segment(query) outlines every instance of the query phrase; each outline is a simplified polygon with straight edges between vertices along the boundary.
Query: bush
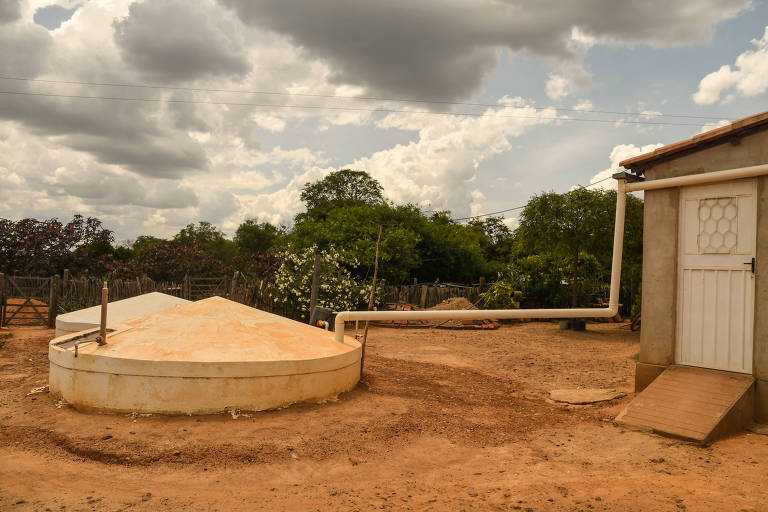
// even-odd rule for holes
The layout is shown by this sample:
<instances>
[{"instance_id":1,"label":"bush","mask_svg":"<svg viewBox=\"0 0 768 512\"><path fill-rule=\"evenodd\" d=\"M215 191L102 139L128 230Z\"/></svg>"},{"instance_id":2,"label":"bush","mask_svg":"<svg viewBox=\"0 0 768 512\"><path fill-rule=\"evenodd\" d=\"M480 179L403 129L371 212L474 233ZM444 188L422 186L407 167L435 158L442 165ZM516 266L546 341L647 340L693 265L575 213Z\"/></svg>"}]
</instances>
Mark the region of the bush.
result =
<instances>
[{"instance_id":1,"label":"bush","mask_svg":"<svg viewBox=\"0 0 768 512\"><path fill-rule=\"evenodd\" d=\"M359 265L357 260L345 258L332 247L321 252L321 271L317 305L340 311L366 308L370 296L370 284L359 284L353 277L351 271ZM303 250L295 250L289 246L277 253L282 262L275 275L275 295L279 302L301 313L302 318L308 319L310 301L315 249L311 247ZM382 295L380 292L373 303L381 302Z\"/></svg>"},{"instance_id":2,"label":"bush","mask_svg":"<svg viewBox=\"0 0 768 512\"><path fill-rule=\"evenodd\" d=\"M482 303L484 309L519 309L519 303L522 299L522 292L515 291L512 283L506 280L499 280L491 286L489 290L482 294Z\"/></svg>"}]
</instances>

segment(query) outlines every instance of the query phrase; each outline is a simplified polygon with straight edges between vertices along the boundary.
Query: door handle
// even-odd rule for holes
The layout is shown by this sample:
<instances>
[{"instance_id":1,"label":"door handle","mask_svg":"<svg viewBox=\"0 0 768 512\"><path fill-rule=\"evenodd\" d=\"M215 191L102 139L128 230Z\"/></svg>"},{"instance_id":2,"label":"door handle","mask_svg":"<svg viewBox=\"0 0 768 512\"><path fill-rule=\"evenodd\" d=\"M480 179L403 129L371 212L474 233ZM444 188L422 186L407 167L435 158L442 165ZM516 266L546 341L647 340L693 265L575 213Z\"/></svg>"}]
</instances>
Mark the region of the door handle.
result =
<instances>
[{"instance_id":1,"label":"door handle","mask_svg":"<svg viewBox=\"0 0 768 512\"><path fill-rule=\"evenodd\" d=\"M750 265L751 267L751 273L754 274L755 272L756 257L752 257L750 262L744 262L745 265Z\"/></svg>"}]
</instances>

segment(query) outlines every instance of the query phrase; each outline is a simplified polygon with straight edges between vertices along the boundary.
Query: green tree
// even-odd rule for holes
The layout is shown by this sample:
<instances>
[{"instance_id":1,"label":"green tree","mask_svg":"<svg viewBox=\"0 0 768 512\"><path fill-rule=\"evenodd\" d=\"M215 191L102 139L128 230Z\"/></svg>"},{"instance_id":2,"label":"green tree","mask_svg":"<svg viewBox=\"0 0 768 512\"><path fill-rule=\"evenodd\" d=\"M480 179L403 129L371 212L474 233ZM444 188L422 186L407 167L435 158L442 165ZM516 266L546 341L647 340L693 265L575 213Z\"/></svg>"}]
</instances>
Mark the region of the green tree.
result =
<instances>
[{"instance_id":1,"label":"green tree","mask_svg":"<svg viewBox=\"0 0 768 512\"><path fill-rule=\"evenodd\" d=\"M131 245L134 255L137 255L145 249L165 240L149 235L142 235L137 237L135 241Z\"/></svg>"},{"instance_id":2,"label":"green tree","mask_svg":"<svg viewBox=\"0 0 768 512\"><path fill-rule=\"evenodd\" d=\"M259 254L264 253L274 245L280 236L284 234L284 230L266 222L259 223L256 219L247 219L237 228L234 239L234 242L239 252L243 252L253 254Z\"/></svg>"},{"instance_id":3,"label":"green tree","mask_svg":"<svg viewBox=\"0 0 768 512\"><path fill-rule=\"evenodd\" d=\"M584 255L593 255L597 264L594 272L600 272L600 268L610 269L612 252L616 197L616 191L576 189L565 194L545 193L533 197L522 212L520 225L515 234L516 253L518 257L535 254L549 255L553 258L562 261L567 270L571 285L571 306L575 307L585 300L580 292L580 280L588 274L582 267ZM625 246L625 261L640 261L642 250L642 202L633 196L628 196L626 229L628 242Z\"/></svg>"},{"instance_id":4,"label":"green tree","mask_svg":"<svg viewBox=\"0 0 768 512\"><path fill-rule=\"evenodd\" d=\"M184 246L194 248L198 248L209 255L227 264L231 262L236 253L236 249L234 243L226 238L222 232L210 222L200 221L197 225L193 224L189 224L180 230L173 238L174 241Z\"/></svg>"},{"instance_id":5,"label":"green tree","mask_svg":"<svg viewBox=\"0 0 768 512\"><path fill-rule=\"evenodd\" d=\"M513 248L513 233L503 221L503 217L488 217L484 219L473 219L468 222L467 228L477 233L477 239L482 251L487 267L485 271L487 277L494 277L504 270L510 258Z\"/></svg>"},{"instance_id":6,"label":"green tree","mask_svg":"<svg viewBox=\"0 0 768 512\"><path fill-rule=\"evenodd\" d=\"M288 237L296 247L306 248L315 245L323 249L333 246L346 260L357 260L361 264L353 271L355 276L359 278L365 277L373 267L379 224L384 226L379 258L380 268L379 273L380 277L390 282L401 282L407 279L412 271L420 265L421 261L417 248L420 238L413 225L422 221L423 217L419 209L413 206L395 206L384 203L371 205L361 204L330 208L320 217L305 215L298 215L292 232Z\"/></svg>"},{"instance_id":7,"label":"green tree","mask_svg":"<svg viewBox=\"0 0 768 512\"><path fill-rule=\"evenodd\" d=\"M306 183L302 190L300 198L305 204L310 214L321 214L329 209L342 206L373 205L379 204L384 202L382 186L366 172L359 170L344 169L332 172L322 179L313 183Z\"/></svg>"}]
</instances>

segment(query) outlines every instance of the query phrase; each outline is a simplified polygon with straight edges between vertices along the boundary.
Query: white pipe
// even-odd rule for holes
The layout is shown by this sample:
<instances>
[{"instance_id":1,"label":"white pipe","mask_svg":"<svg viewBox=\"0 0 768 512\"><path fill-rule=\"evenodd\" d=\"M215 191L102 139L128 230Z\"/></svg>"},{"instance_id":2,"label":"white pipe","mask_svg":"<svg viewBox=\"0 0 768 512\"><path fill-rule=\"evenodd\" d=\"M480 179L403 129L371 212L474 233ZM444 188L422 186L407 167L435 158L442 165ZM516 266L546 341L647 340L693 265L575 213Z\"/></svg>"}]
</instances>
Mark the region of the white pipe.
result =
<instances>
[{"instance_id":1,"label":"white pipe","mask_svg":"<svg viewBox=\"0 0 768 512\"><path fill-rule=\"evenodd\" d=\"M650 190L718 182L760 176L768 173L768 164L764 164L753 166L745 167L713 172L661 179L631 183L626 185L626 191L631 192L643 190Z\"/></svg>"},{"instance_id":2,"label":"white pipe","mask_svg":"<svg viewBox=\"0 0 768 512\"><path fill-rule=\"evenodd\" d=\"M611 287L609 295L609 304L607 308L530 309L474 310L406 311L349 311L339 312L335 318L335 340L343 343L344 336L345 322L356 320L472 320L497 319L550 318L613 318L618 312L618 302L624 232L625 207L626 203L626 178L616 180L618 184L611 277Z\"/></svg>"},{"instance_id":3,"label":"white pipe","mask_svg":"<svg viewBox=\"0 0 768 512\"><path fill-rule=\"evenodd\" d=\"M641 190L649 190L719 182L768 174L768 164L753 166L693 175L639 182L627 183L625 178L617 178L617 198L609 303L608 308L480 310L404 311L346 311L338 313L335 320L335 340L343 343L345 322L353 320L448 320L452 319L463 320L542 318L613 318L618 312L619 291L623 246L626 199L626 193Z\"/></svg>"}]
</instances>

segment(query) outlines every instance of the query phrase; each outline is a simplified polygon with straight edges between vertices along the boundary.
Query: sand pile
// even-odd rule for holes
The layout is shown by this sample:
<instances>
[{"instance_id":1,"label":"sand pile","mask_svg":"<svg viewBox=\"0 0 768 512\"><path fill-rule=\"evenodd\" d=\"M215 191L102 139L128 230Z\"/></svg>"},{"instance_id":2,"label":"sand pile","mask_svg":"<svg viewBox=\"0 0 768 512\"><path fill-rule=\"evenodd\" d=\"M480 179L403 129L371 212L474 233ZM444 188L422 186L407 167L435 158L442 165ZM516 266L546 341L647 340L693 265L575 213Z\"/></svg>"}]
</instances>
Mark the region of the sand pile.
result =
<instances>
[{"instance_id":1,"label":"sand pile","mask_svg":"<svg viewBox=\"0 0 768 512\"><path fill-rule=\"evenodd\" d=\"M467 299L463 297L456 297L447 299L440 303L428 309L431 310L477 310L478 308Z\"/></svg>"},{"instance_id":2,"label":"sand pile","mask_svg":"<svg viewBox=\"0 0 768 512\"><path fill-rule=\"evenodd\" d=\"M444 321L437 321L433 323L433 327L450 328L499 328L499 323L492 320L448 320ZM427 309L431 310L477 310L478 308L466 298L462 297L456 297L447 299L433 307Z\"/></svg>"}]
</instances>

